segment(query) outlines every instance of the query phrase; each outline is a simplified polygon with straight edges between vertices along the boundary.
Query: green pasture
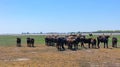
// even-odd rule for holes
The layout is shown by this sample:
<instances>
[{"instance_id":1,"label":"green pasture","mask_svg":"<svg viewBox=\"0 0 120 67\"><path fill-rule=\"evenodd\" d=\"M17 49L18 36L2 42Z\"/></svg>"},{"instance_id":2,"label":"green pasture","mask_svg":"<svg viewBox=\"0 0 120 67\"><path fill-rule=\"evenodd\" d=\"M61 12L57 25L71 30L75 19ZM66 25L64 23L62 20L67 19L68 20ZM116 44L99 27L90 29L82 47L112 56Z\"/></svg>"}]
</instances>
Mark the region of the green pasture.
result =
<instances>
[{"instance_id":1,"label":"green pasture","mask_svg":"<svg viewBox=\"0 0 120 67\"><path fill-rule=\"evenodd\" d=\"M29 37L36 39L35 40L35 45L41 45L45 44L44 39L45 36L41 35L0 35L0 46L16 46L16 38L19 37L22 39L22 45L25 45L26 47L26 38ZM118 44L120 47L120 35L115 35L113 36L118 38ZM112 35L109 39L109 45L113 44L112 43L111 40L112 42L112 37L113 37ZM98 36L93 36L91 37L96 38ZM90 36L87 36L88 39Z\"/></svg>"},{"instance_id":2,"label":"green pasture","mask_svg":"<svg viewBox=\"0 0 120 67\"><path fill-rule=\"evenodd\" d=\"M26 39L27 37L34 38L35 39L35 43L36 45L40 44L44 44L44 37L46 36L34 35L0 35L0 46L16 46L16 38L19 37L20 37L22 41L21 40L22 44L22 45L26 45Z\"/></svg>"}]
</instances>

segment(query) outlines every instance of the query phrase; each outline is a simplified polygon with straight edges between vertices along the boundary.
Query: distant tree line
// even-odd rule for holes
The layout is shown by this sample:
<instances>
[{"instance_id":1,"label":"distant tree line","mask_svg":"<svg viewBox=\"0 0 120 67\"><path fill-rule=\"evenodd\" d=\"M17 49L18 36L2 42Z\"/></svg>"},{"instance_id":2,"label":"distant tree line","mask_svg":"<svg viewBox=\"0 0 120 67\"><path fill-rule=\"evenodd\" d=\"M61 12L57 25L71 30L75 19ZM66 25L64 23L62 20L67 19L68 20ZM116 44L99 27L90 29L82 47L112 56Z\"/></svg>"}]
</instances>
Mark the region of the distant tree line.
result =
<instances>
[{"instance_id":1,"label":"distant tree line","mask_svg":"<svg viewBox=\"0 0 120 67\"><path fill-rule=\"evenodd\" d=\"M20 33L23 34L44 34L42 32L36 33L24 32Z\"/></svg>"},{"instance_id":2,"label":"distant tree line","mask_svg":"<svg viewBox=\"0 0 120 67\"><path fill-rule=\"evenodd\" d=\"M20 34L76 34L89 33L120 33L120 30L97 30L99 31L89 32L79 32L81 31L75 32L69 32L65 33L55 32L49 32L45 33L41 32L37 33L23 32Z\"/></svg>"},{"instance_id":3,"label":"distant tree line","mask_svg":"<svg viewBox=\"0 0 120 67\"><path fill-rule=\"evenodd\" d=\"M99 30L94 32L92 33L120 33L120 30Z\"/></svg>"}]
</instances>

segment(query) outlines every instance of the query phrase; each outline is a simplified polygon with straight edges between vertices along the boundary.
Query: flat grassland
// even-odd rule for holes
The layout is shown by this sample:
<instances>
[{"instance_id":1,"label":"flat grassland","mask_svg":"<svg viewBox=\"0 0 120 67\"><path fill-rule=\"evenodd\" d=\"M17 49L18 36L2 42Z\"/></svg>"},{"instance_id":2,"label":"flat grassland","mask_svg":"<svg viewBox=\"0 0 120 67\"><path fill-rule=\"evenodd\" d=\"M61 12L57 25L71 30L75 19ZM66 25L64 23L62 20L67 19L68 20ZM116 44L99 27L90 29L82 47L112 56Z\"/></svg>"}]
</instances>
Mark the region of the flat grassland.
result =
<instances>
[{"instance_id":1,"label":"flat grassland","mask_svg":"<svg viewBox=\"0 0 120 67\"><path fill-rule=\"evenodd\" d=\"M56 47L53 47L49 46L49 47L44 45L44 37L46 36L34 35L24 35L20 36L8 35L1 35L0 38L0 67L120 67L120 41L118 43L118 48L112 48L111 45L111 38L110 36L109 43L109 48L103 48L103 44L101 44L101 48L99 49L93 49L83 48L79 47L79 50L75 51L69 50L66 46L66 51L57 51ZM37 46L33 48L29 47L26 46L26 39L27 37L31 37L35 38L35 46ZM22 41L22 47L16 47L16 37L21 37ZM114 37L117 37L119 41L120 39L120 35L119 37L118 35ZM92 36L95 37L97 36Z\"/></svg>"}]
</instances>

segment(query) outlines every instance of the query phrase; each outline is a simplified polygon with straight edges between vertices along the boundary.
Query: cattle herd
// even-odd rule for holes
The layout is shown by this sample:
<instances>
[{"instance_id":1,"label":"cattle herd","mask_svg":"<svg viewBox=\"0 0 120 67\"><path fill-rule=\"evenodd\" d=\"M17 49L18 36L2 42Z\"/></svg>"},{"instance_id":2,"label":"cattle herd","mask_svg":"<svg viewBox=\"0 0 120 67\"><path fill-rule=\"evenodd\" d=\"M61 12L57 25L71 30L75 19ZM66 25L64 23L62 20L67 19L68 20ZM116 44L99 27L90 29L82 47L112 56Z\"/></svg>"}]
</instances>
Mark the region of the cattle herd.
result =
<instances>
[{"instance_id":1,"label":"cattle herd","mask_svg":"<svg viewBox=\"0 0 120 67\"><path fill-rule=\"evenodd\" d=\"M30 37L26 38L27 46L28 47L34 47L34 38L28 38ZM17 47L21 47L21 38L17 38L16 42L17 44L16 45Z\"/></svg>"},{"instance_id":2,"label":"cattle herd","mask_svg":"<svg viewBox=\"0 0 120 67\"><path fill-rule=\"evenodd\" d=\"M109 38L111 36L107 35L103 35L97 36L97 38L92 37L92 36L92 34L90 34L91 37L89 38L88 38L84 35L75 35L61 36L56 35L46 36L45 39L45 44L48 46L56 46L59 51L65 50L65 46L69 47L67 48L73 50L77 50L79 46L85 48L87 48L87 47L84 46L87 44L88 44L88 48L93 48L100 48L100 43L104 43L104 48L108 48L108 44ZM117 47L117 41L118 41L116 37L112 37L112 47L118 48Z\"/></svg>"},{"instance_id":3,"label":"cattle herd","mask_svg":"<svg viewBox=\"0 0 120 67\"><path fill-rule=\"evenodd\" d=\"M56 35L47 35L45 38L45 44L48 46L56 46L56 47L59 51L63 51L67 48L65 48L66 45L68 49L73 50L77 50L79 46L83 48L100 48L100 43L104 43L104 48L108 48L108 44L109 38L111 36L107 35L101 35L96 37L96 38L91 36L93 35L91 33L89 38L88 38L84 35L68 35L64 36ZM26 38L27 46L28 47L34 47L34 40L35 42L34 38ZM116 37L112 37L112 47L117 48L117 41L118 41ZM17 44L16 45L17 47L21 47L21 38L17 38L16 41ZM87 43L88 47L85 46Z\"/></svg>"}]
</instances>

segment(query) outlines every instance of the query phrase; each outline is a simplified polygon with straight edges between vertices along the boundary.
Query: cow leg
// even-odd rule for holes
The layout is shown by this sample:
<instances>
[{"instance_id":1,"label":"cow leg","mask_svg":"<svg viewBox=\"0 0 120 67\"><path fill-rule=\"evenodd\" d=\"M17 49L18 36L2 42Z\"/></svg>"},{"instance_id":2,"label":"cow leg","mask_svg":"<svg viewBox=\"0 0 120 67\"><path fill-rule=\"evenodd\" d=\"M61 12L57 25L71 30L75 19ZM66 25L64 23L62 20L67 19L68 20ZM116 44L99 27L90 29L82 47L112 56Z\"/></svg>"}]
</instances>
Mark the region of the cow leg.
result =
<instances>
[{"instance_id":1,"label":"cow leg","mask_svg":"<svg viewBox=\"0 0 120 67\"><path fill-rule=\"evenodd\" d=\"M49 46L51 46L51 42L49 42Z\"/></svg>"},{"instance_id":2,"label":"cow leg","mask_svg":"<svg viewBox=\"0 0 120 67\"><path fill-rule=\"evenodd\" d=\"M29 46L30 47L33 45L30 43Z\"/></svg>"},{"instance_id":3,"label":"cow leg","mask_svg":"<svg viewBox=\"0 0 120 67\"><path fill-rule=\"evenodd\" d=\"M72 49L72 43L69 43L68 45L68 49Z\"/></svg>"},{"instance_id":4,"label":"cow leg","mask_svg":"<svg viewBox=\"0 0 120 67\"><path fill-rule=\"evenodd\" d=\"M96 43L94 44L95 46L96 49Z\"/></svg>"},{"instance_id":5,"label":"cow leg","mask_svg":"<svg viewBox=\"0 0 120 67\"><path fill-rule=\"evenodd\" d=\"M84 43L82 41L81 43L81 47L84 47Z\"/></svg>"},{"instance_id":6,"label":"cow leg","mask_svg":"<svg viewBox=\"0 0 120 67\"><path fill-rule=\"evenodd\" d=\"M68 44L68 49L70 49L70 44Z\"/></svg>"},{"instance_id":7,"label":"cow leg","mask_svg":"<svg viewBox=\"0 0 120 67\"><path fill-rule=\"evenodd\" d=\"M61 46L59 44L58 49L59 52L61 50Z\"/></svg>"},{"instance_id":8,"label":"cow leg","mask_svg":"<svg viewBox=\"0 0 120 67\"><path fill-rule=\"evenodd\" d=\"M27 47L29 47L28 43L27 42Z\"/></svg>"},{"instance_id":9,"label":"cow leg","mask_svg":"<svg viewBox=\"0 0 120 67\"><path fill-rule=\"evenodd\" d=\"M104 49L106 44L104 41Z\"/></svg>"},{"instance_id":10,"label":"cow leg","mask_svg":"<svg viewBox=\"0 0 120 67\"><path fill-rule=\"evenodd\" d=\"M59 46L56 47L59 52Z\"/></svg>"},{"instance_id":11,"label":"cow leg","mask_svg":"<svg viewBox=\"0 0 120 67\"><path fill-rule=\"evenodd\" d=\"M59 52L59 44L57 43L56 47L58 50Z\"/></svg>"},{"instance_id":12,"label":"cow leg","mask_svg":"<svg viewBox=\"0 0 120 67\"><path fill-rule=\"evenodd\" d=\"M29 47L31 47L31 44L29 43L26 45Z\"/></svg>"},{"instance_id":13,"label":"cow leg","mask_svg":"<svg viewBox=\"0 0 120 67\"><path fill-rule=\"evenodd\" d=\"M30 47L32 47L32 44L30 42Z\"/></svg>"},{"instance_id":14,"label":"cow leg","mask_svg":"<svg viewBox=\"0 0 120 67\"><path fill-rule=\"evenodd\" d=\"M46 46L48 46L48 42L46 42Z\"/></svg>"},{"instance_id":15,"label":"cow leg","mask_svg":"<svg viewBox=\"0 0 120 67\"><path fill-rule=\"evenodd\" d=\"M92 48L94 48L94 44L92 42Z\"/></svg>"},{"instance_id":16,"label":"cow leg","mask_svg":"<svg viewBox=\"0 0 120 67\"><path fill-rule=\"evenodd\" d=\"M117 42L116 44L116 49L117 47Z\"/></svg>"},{"instance_id":17,"label":"cow leg","mask_svg":"<svg viewBox=\"0 0 120 67\"><path fill-rule=\"evenodd\" d=\"M117 48L117 43L115 43L115 47Z\"/></svg>"},{"instance_id":18,"label":"cow leg","mask_svg":"<svg viewBox=\"0 0 120 67\"><path fill-rule=\"evenodd\" d=\"M65 50L64 45L63 43L62 45L62 49Z\"/></svg>"},{"instance_id":19,"label":"cow leg","mask_svg":"<svg viewBox=\"0 0 120 67\"><path fill-rule=\"evenodd\" d=\"M99 40L97 44L98 48L100 48L100 44Z\"/></svg>"},{"instance_id":20,"label":"cow leg","mask_svg":"<svg viewBox=\"0 0 120 67\"><path fill-rule=\"evenodd\" d=\"M27 47L29 47L29 44L27 44Z\"/></svg>"},{"instance_id":21,"label":"cow leg","mask_svg":"<svg viewBox=\"0 0 120 67\"><path fill-rule=\"evenodd\" d=\"M77 50L77 44L74 44L74 50Z\"/></svg>"},{"instance_id":22,"label":"cow leg","mask_svg":"<svg viewBox=\"0 0 120 67\"><path fill-rule=\"evenodd\" d=\"M61 49L60 46L61 48L60 44L58 47L58 51L62 50Z\"/></svg>"},{"instance_id":23,"label":"cow leg","mask_svg":"<svg viewBox=\"0 0 120 67\"><path fill-rule=\"evenodd\" d=\"M112 47L114 47L114 43L112 43Z\"/></svg>"},{"instance_id":24,"label":"cow leg","mask_svg":"<svg viewBox=\"0 0 120 67\"><path fill-rule=\"evenodd\" d=\"M60 52L61 51L61 47L62 47L60 43L59 48Z\"/></svg>"},{"instance_id":25,"label":"cow leg","mask_svg":"<svg viewBox=\"0 0 120 67\"><path fill-rule=\"evenodd\" d=\"M21 47L21 43L17 44L20 46L18 47Z\"/></svg>"},{"instance_id":26,"label":"cow leg","mask_svg":"<svg viewBox=\"0 0 120 67\"><path fill-rule=\"evenodd\" d=\"M52 46L55 46L55 44L56 43L52 42Z\"/></svg>"},{"instance_id":27,"label":"cow leg","mask_svg":"<svg viewBox=\"0 0 120 67\"><path fill-rule=\"evenodd\" d=\"M49 42L48 41L46 45L49 46Z\"/></svg>"},{"instance_id":28,"label":"cow leg","mask_svg":"<svg viewBox=\"0 0 120 67\"><path fill-rule=\"evenodd\" d=\"M115 48L117 48L117 43L114 43L113 46Z\"/></svg>"},{"instance_id":29,"label":"cow leg","mask_svg":"<svg viewBox=\"0 0 120 67\"><path fill-rule=\"evenodd\" d=\"M78 44L76 44L76 49L78 49Z\"/></svg>"},{"instance_id":30,"label":"cow leg","mask_svg":"<svg viewBox=\"0 0 120 67\"><path fill-rule=\"evenodd\" d=\"M34 44L32 44L32 47L34 47Z\"/></svg>"},{"instance_id":31,"label":"cow leg","mask_svg":"<svg viewBox=\"0 0 120 67\"><path fill-rule=\"evenodd\" d=\"M96 44L93 44L93 48L96 48Z\"/></svg>"},{"instance_id":32,"label":"cow leg","mask_svg":"<svg viewBox=\"0 0 120 67\"><path fill-rule=\"evenodd\" d=\"M72 51L72 48L73 44L70 44L70 48Z\"/></svg>"},{"instance_id":33,"label":"cow leg","mask_svg":"<svg viewBox=\"0 0 120 67\"><path fill-rule=\"evenodd\" d=\"M106 44L106 45L108 49L108 41Z\"/></svg>"},{"instance_id":34,"label":"cow leg","mask_svg":"<svg viewBox=\"0 0 120 67\"><path fill-rule=\"evenodd\" d=\"M90 43L88 43L88 47L90 48Z\"/></svg>"},{"instance_id":35,"label":"cow leg","mask_svg":"<svg viewBox=\"0 0 120 67\"><path fill-rule=\"evenodd\" d=\"M16 46L18 47L21 47L21 44L19 43L18 42Z\"/></svg>"},{"instance_id":36,"label":"cow leg","mask_svg":"<svg viewBox=\"0 0 120 67\"><path fill-rule=\"evenodd\" d=\"M49 46L49 42L47 42L47 46Z\"/></svg>"},{"instance_id":37,"label":"cow leg","mask_svg":"<svg viewBox=\"0 0 120 67\"><path fill-rule=\"evenodd\" d=\"M31 44L31 47L33 47L33 44Z\"/></svg>"}]
</instances>

